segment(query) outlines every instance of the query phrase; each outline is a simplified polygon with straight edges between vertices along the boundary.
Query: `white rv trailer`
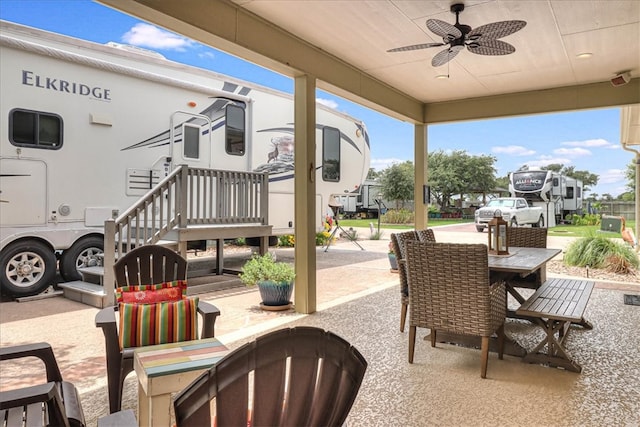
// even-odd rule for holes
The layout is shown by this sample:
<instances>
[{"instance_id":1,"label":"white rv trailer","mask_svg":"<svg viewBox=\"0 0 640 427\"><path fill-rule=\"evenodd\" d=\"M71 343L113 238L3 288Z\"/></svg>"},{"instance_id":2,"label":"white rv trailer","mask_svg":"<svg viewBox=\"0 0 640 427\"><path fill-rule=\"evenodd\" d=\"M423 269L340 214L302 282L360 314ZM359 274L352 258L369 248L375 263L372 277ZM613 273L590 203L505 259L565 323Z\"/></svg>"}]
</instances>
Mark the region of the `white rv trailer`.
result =
<instances>
[{"instance_id":1,"label":"white rv trailer","mask_svg":"<svg viewBox=\"0 0 640 427\"><path fill-rule=\"evenodd\" d=\"M582 181L552 171L536 169L517 171L509 174L509 189L512 197L524 197L530 205L542 207L546 227L552 227L563 221L568 214L582 214L582 194L583 186Z\"/></svg>"},{"instance_id":2,"label":"white rv trailer","mask_svg":"<svg viewBox=\"0 0 640 427\"><path fill-rule=\"evenodd\" d=\"M124 211L179 165L236 171L269 172L269 224L273 226L273 234L293 233L294 223L293 159L295 143L293 139L294 104L292 96L216 73L167 60L159 54L141 49L113 44L101 45L11 23L0 21L0 134L0 266L1 292L15 296L34 294L46 288L54 279L57 255L60 272L65 280L78 279L77 268L99 263L102 250L104 221ZM351 192L363 182L369 168L370 146L365 125L359 120L317 104L316 200L317 228L321 229L330 195Z\"/></svg>"}]
</instances>

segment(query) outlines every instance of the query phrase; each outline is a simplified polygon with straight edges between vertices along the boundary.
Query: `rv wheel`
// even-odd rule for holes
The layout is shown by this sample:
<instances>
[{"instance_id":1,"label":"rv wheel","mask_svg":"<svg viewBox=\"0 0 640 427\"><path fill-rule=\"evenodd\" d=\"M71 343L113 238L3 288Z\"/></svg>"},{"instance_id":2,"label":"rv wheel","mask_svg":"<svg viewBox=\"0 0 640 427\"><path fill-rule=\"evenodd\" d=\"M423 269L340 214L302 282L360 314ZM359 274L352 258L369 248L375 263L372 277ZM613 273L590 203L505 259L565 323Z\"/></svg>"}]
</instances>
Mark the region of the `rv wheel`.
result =
<instances>
[{"instance_id":1,"label":"rv wheel","mask_svg":"<svg viewBox=\"0 0 640 427\"><path fill-rule=\"evenodd\" d=\"M2 273L0 280L0 287L3 294L14 297L19 297L36 295L42 292L53 283L56 272L56 259L53 250L43 243L36 241L20 241L3 249L0 259L0 266Z\"/></svg>"},{"instance_id":2,"label":"rv wheel","mask_svg":"<svg viewBox=\"0 0 640 427\"><path fill-rule=\"evenodd\" d=\"M104 241L102 237L96 236L91 236L80 239L76 242L68 249L64 251L61 257L59 266L61 275L65 281L81 280L82 276L78 271L78 268L99 266L103 265L103 252Z\"/></svg>"}]
</instances>

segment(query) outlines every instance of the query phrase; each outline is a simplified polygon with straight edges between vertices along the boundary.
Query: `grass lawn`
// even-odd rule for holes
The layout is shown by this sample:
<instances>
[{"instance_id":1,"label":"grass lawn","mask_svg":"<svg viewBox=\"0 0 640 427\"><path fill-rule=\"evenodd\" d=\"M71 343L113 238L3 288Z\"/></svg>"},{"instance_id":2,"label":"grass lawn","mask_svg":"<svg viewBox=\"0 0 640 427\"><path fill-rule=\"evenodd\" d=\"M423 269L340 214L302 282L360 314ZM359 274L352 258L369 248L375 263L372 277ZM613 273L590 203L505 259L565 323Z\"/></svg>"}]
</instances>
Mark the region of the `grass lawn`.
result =
<instances>
[{"instance_id":1,"label":"grass lawn","mask_svg":"<svg viewBox=\"0 0 640 427\"><path fill-rule=\"evenodd\" d=\"M585 237L596 234L601 226L585 226L559 225L548 230L548 234L552 236ZM340 225L344 227L355 227L368 228L370 223L377 229L378 219L340 219ZM429 219L429 226L433 226L454 224L469 223L474 221L471 219L432 219ZM401 230L414 228L414 224L406 224L402 225L381 223L380 229L396 229ZM627 221L626 226L635 230L635 221ZM612 237L622 238L619 233L606 234Z\"/></svg>"}]
</instances>

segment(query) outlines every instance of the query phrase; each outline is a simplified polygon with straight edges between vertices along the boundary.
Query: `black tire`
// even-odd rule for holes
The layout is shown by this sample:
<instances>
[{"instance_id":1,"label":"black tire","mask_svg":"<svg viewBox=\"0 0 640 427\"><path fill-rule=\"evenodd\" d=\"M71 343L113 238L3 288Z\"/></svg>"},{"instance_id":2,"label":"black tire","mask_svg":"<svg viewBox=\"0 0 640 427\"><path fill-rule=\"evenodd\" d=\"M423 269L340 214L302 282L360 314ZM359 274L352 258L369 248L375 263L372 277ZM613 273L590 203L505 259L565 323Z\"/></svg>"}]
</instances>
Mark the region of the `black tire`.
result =
<instances>
[{"instance_id":1,"label":"black tire","mask_svg":"<svg viewBox=\"0 0 640 427\"><path fill-rule=\"evenodd\" d=\"M476 226L476 228L477 232L483 233L482 232L484 231L484 227Z\"/></svg>"},{"instance_id":2,"label":"black tire","mask_svg":"<svg viewBox=\"0 0 640 427\"><path fill-rule=\"evenodd\" d=\"M82 277L77 268L99 266L103 265L104 241L102 237L96 236L89 236L76 241L71 247L63 252L59 264L60 273L65 281L81 280Z\"/></svg>"},{"instance_id":3,"label":"black tire","mask_svg":"<svg viewBox=\"0 0 640 427\"><path fill-rule=\"evenodd\" d=\"M515 217L511 219L510 224L511 227L517 227L518 225L517 219Z\"/></svg>"},{"instance_id":4,"label":"black tire","mask_svg":"<svg viewBox=\"0 0 640 427\"><path fill-rule=\"evenodd\" d=\"M537 223L533 224L532 227L537 228L542 228L546 225L544 223L544 219L542 215L541 215Z\"/></svg>"},{"instance_id":5,"label":"black tire","mask_svg":"<svg viewBox=\"0 0 640 427\"><path fill-rule=\"evenodd\" d=\"M14 243L3 249L0 258L0 290L2 294L14 297L20 297L36 295L47 289L54 281L56 274L56 259L54 251L45 244L34 240L26 240Z\"/></svg>"}]
</instances>

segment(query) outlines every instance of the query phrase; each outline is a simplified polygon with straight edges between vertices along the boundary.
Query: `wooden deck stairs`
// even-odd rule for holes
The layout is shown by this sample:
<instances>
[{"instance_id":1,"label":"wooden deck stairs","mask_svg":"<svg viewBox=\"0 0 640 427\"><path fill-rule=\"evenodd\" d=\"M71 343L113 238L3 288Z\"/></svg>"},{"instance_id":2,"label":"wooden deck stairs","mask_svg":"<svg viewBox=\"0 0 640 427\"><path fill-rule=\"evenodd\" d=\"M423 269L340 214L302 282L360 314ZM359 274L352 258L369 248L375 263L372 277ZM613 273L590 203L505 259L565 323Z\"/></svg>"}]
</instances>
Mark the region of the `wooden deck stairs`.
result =
<instances>
[{"instance_id":1,"label":"wooden deck stairs","mask_svg":"<svg viewBox=\"0 0 640 427\"><path fill-rule=\"evenodd\" d=\"M188 243L194 241L216 241L215 266L197 267L198 263L190 263L189 278L212 273L218 277L207 285L189 286L189 293L200 293L217 289L224 280L224 259L224 241L239 238L258 238L260 242L259 251L264 254L268 249L268 241L272 233L272 226L268 224L268 175L263 173L237 172L191 168L182 165L117 218L105 221L105 232L103 265L79 269L84 280L68 282L59 285L67 298L100 308L113 304L115 286L113 266L117 258L135 247L150 244L159 244L172 247L186 259Z\"/></svg>"}]
</instances>

